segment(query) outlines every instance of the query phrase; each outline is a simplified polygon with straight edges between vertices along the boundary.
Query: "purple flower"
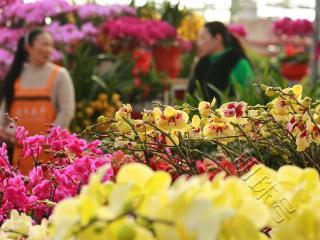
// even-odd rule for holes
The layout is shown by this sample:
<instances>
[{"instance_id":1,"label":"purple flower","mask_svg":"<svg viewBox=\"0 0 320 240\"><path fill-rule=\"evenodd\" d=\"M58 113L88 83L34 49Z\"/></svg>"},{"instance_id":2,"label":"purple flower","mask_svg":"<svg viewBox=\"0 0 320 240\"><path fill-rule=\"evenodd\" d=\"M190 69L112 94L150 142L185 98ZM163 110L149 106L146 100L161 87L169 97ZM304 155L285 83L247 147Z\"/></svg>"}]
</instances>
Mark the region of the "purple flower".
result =
<instances>
[{"instance_id":1,"label":"purple flower","mask_svg":"<svg viewBox=\"0 0 320 240\"><path fill-rule=\"evenodd\" d=\"M51 59L54 63L55 62L62 60L63 56L63 53L56 49L54 49Z\"/></svg>"},{"instance_id":2,"label":"purple flower","mask_svg":"<svg viewBox=\"0 0 320 240\"><path fill-rule=\"evenodd\" d=\"M112 18L117 17L121 15L125 15L134 16L136 15L136 10L133 8L126 5L121 5L115 4L117 5L104 6L96 4L84 4L86 5L81 5L77 7L77 12L79 16L82 20L86 20L86 19L95 17L106 18Z\"/></svg>"},{"instance_id":3,"label":"purple flower","mask_svg":"<svg viewBox=\"0 0 320 240\"><path fill-rule=\"evenodd\" d=\"M99 32L97 28L92 24L89 22L82 25L80 30L76 25L70 23L63 25L61 25L57 22L53 22L53 23L45 28L48 32L52 34L54 41L58 44L71 44L78 41L82 40L86 40L90 42L95 42L97 36ZM61 59L59 55L57 53L56 57Z\"/></svg>"},{"instance_id":4,"label":"purple flower","mask_svg":"<svg viewBox=\"0 0 320 240\"><path fill-rule=\"evenodd\" d=\"M84 33L83 33L78 29L76 25L69 23L70 24L61 25L57 22L53 22L51 25L46 27L45 29L52 34L53 37L55 42L58 44L66 44L74 42L82 39L85 37Z\"/></svg>"},{"instance_id":5,"label":"purple flower","mask_svg":"<svg viewBox=\"0 0 320 240\"><path fill-rule=\"evenodd\" d=\"M13 54L5 49L0 48L0 80L2 80L4 78L7 71L12 62L14 57Z\"/></svg>"},{"instance_id":6,"label":"purple flower","mask_svg":"<svg viewBox=\"0 0 320 240\"><path fill-rule=\"evenodd\" d=\"M82 33L89 42L94 42L95 44L96 40L96 39L99 33L99 31L92 23L88 22L84 24L81 27L81 31Z\"/></svg>"},{"instance_id":7,"label":"purple flower","mask_svg":"<svg viewBox=\"0 0 320 240\"><path fill-rule=\"evenodd\" d=\"M6 66L9 66L12 62L13 61L13 57L14 57L12 53L4 49L0 48L0 63L1 63L0 65L2 65L2 64Z\"/></svg>"},{"instance_id":8,"label":"purple flower","mask_svg":"<svg viewBox=\"0 0 320 240\"><path fill-rule=\"evenodd\" d=\"M44 0L42 1L37 1L33 3L27 3L17 2L13 4L9 5L4 8L2 21L11 21L14 23L18 23L19 21L23 21L29 24L36 24L43 23L46 17L53 17L58 15L64 13L70 12L74 10L74 7L65 0Z\"/></svg>"},{"instance_id":9,"label":"purple flower","mask_svg":"<svg viewBox=\"0 0 320 240\"><path fill-rule=\"evenodd\" d=\"M10 49L15 50L18 40L23 36L25 31L22 29L16 29L4 28L0 28L0 46L3 46Z\"/></svg>"},{"instance_id":10,"label":"purple flower","mask_svg":"<svg viewBox=\"0 0 320 240\"><path fill-rule=\"evenodd\" d=\"M5 7L9 5L11 5L15 3L20 3L23 1L21 0L0 0L0 9Z\"/></svg>"}]
</instances>

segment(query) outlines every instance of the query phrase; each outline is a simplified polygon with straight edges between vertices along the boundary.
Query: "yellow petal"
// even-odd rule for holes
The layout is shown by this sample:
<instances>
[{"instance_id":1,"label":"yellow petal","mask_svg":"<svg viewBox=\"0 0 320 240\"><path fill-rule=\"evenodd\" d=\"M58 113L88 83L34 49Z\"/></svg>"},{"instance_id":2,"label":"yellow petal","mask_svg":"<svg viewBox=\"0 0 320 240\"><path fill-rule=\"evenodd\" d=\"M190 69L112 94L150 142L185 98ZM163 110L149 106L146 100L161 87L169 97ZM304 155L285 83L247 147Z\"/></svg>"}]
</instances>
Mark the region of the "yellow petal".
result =
<instances>
[{"instance_id":1,"label":"yellow petal","mask_svg":"<svg viewBox=\"0 0 320 240\"><path fill-rule=\"evenodd\" d=\"M310 147L311 142L308 136L306 137L302 137L298 136L296 139L297 151L300 152L304 151L305 150Z\"/></svg>"},{"instance_id":2,"label":"yellow petal","mask_svg":"<svg viewBox=\"0 0 320 240\"><path fill-rule=\"evenodd\" d=\"M171 178L170 174L169 174L166 172L160 171L156 171L153 176L150 177L145 187L145 191L149 193L149 194L153 194L161 192L166 190L170 187L172 179Z\"/></svg>"},{"instance_id":3,"label":"yellow petal","mask_svg":"<svg viewBox=\"0 0 320 240\"><path fill-rule=\"evenodd\" d=\"M145 187L144 186L149 179L154 173L151 168L144 164L138 163L129 163L131 164L124 165L119 171L116 178L116 182L119 183L132 183L141 187Z\"/></svg>"},{"instance_id":4,"label":"yellow petal","mask_svg":"<svg viewBox=\"0 0 320 240\"><path fill-rule=\"evenodd\" d=\"M169 106L167 106L164 111L164 115L169 118L173 117L174 116L176 111L173 107Z\"/></svg>"},{"instance_id":5,"label":"yellow petal","mask_svg":"<svg viewBox=\"0 0 320 240\"><path fill-rule=\"evenodd\" d=\"M293 93L294 92L296 98L299 99L301 98L302 90L302 88L303 90L302 85L298 84L296 86L295 84L292 88Z\"/></svg>"},{"instance_id":6,"label":"yellow petal","mask_svg":"<svg viewBox=\"0 0 320 240\"><path fill-rule=\"evenodd\" d=\"M211 109L211 106L209 102L207 102L203 101L199 103L198 107L199 113L202 115L200 116L207 117L208 117L210 113Z\"/></svg>"},{"instance_id":7,"label":"yellow petal","mask_svg":"<svg viewBox=\"0 0 320 240\"><path fill-rule=\"evenodd\" d=\"M99 207L97 201L92 197L90 197L86 195L81 195L80 200L79 208L80 222L82 225L86 225L87 224L95 217L98 212Z\"/></svg>"},{"instance_id":8,"label":"yellow petal","mask_svg":"<svg viewBox=\"0 0 320 240\"><path fill-rule=\"evenodd\" d=\"M198 115L194 115L192 119L192 126L195 128L199 128L200 124L200 120L201 121L199 116Z\"/></svg>"}]
</instances>

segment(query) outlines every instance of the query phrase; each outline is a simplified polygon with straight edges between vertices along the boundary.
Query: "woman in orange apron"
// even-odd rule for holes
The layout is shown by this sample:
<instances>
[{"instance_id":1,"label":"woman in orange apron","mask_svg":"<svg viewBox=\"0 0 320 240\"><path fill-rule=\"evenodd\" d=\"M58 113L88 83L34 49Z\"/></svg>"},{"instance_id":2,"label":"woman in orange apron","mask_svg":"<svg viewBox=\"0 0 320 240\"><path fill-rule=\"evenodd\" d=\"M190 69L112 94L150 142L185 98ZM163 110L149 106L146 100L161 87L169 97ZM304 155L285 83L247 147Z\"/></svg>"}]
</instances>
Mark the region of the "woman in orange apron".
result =
<instances>
[{"instance_id":1,"label":"woman in orange apron","mask_svg":"<svg viewBox=\"0 0 320 240\"><path fill-rule=\"evenodd\" d=\"M4 81L4 84L0 92L2 113L8 112L11 117L19 119L17 125L22 126L30 133L28 135L45 134L50 124L67 128L72 118L74 111L74 92L72 82L69 75L65 69L50 62L50 58L53 51L53 43L52 36L41 29L35 29L27 34L24 38L20 39L14 61ZM14 147L13 156L13 164L18 167L22 173L26 174L33 168L35 159L22 157L22 147L17 144L13 143ZM8 142L12 139L12 134L6 124L2 123L0 130L0 140ZM48 161L48 158L43 151L36 161Z\"/></svg>"}]
</instances>

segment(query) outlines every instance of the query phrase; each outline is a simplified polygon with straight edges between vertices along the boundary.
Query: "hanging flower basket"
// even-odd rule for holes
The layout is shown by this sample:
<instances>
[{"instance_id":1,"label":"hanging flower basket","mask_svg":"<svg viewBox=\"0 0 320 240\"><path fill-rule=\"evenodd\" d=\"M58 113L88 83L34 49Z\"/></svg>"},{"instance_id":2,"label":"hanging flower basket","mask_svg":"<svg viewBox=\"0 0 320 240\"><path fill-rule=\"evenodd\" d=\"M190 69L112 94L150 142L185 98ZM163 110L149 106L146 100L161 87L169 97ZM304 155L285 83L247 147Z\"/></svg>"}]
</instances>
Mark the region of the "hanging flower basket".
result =
<instances>
[{"instance_id":1,"label":"hanging flower basket","mask_svg":"<svg viewBox=\"0 0 320 240\"><path fill-rule=\"evenodd\" d=\"M169 77L174 78L178 77L179 74L181 69L181 63L180 59L181 53L179 46L165 46L159 45L154 48L154 49L153 53L155 61L157 71L159 72L163 72L167 73Z\"/></svg>"},{"instance_id":2,"label":"hanging flower basket","mask_svg":"<svg viewBox=\"0 0 320 240\"><path fill-rule=\"evenodd\" d=\"M290 81L301 81L303 77L307 74L308 64L306 63L291 63L287 62L289 63L282 63L281 68L281 74L285 77Z\"/></svg>"}]
</instances>

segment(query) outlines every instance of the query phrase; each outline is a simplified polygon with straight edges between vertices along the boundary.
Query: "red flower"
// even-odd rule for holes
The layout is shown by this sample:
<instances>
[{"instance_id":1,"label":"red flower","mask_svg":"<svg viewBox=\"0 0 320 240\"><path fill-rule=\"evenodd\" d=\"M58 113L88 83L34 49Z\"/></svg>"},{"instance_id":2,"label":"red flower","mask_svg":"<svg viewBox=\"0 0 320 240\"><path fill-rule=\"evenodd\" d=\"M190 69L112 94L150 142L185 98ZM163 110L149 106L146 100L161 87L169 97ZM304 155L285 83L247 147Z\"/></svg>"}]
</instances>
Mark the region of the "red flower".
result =
<instances>
[{"instance_id":1,"label":"red flower","mask_svg":"<svg viewBox=\"0 0 320 240\"><path fill-rule=\"evenodd\" d=\"M148 97L150 93L150 86L144 85L143 88L143 95L144 97Z\"/></svg>"},{"instance_id":2,"label":"red flower","mask_svg":"<svg viewBox=\"0 0 320 240\"><path fill-rule=\"evenodd\" d=\"M259 164L259 161L253 157L245 158L247 157L239 157L233 162L232 162L228 159L224 159L215 161L204 159L206 160L200 160L196 161L196 165L198 170L200 174L208 174L210 180L212 180L217 174L221 172L225 172L229 176L241 176L248 172L254 165Z\"/></svg>"},{"instance_id":3,"label":"red flower","mask_svg":"<svg viewBox=\"0 0 320 240\"><path fill-rule=\"evenodd\" d=\"M151 63L152 57L150 52L140 49L138 49L133 52L132 58L135 62L135 64L132 71L133 76L136 77L140 74L144 75L148 73L151 67Z\"/></svg>"},{"instance_id":4,"label":"red flower","mask_svg":"<svg viewBox=\"0 0 320 240\"><path fill-rule=\"evenodd\" d=\"M298 49L294 46L289 44L285 46L284 49L285 52L287 56L292 57L290 56L294 56L298 53Z\"/></svg>"},{"instance_id":5,"label":"red flower","mask_svg":"<svg viewBox=\"0 0 320 240\"><path fill-rule=\"evenodd\" d=\"M136 77L134 79L134 86L136 87L140 87L142 83L140 78Z\"/></svg>"}]
</instances>

